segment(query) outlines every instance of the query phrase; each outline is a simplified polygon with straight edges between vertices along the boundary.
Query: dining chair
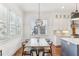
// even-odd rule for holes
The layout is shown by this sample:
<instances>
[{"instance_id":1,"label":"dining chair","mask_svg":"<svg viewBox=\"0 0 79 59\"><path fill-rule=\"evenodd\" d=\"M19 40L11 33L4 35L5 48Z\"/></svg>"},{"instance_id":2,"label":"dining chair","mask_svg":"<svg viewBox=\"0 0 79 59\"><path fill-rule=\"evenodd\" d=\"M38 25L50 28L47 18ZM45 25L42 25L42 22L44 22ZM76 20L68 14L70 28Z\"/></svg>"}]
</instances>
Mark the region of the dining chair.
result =
<instances>
[{"instance_id":1,"label":"dining chair","mask_svg":"<svg viewBox=\"0 0 79 59\"><path fill-rule=\"evenodd\" d=\"M44 51L44 47L40 47L39 49L38 47L38 55L41 56L40 54L41 52L43 56Z\"/></svg>"},{"instance_id":2,"label":"dining chair","mask_svg":"<svg viewBox=\"0 0 79 59\"><path fill-rule=\"evenodd\" d=\"M53 53L52 49L53 51L53 42L51 42L50 45L50 55L53 56L52 51Z\"/></svg>"},{"instance_id":3,"label":"dining chair","mask_svg":"<svg viewBox=\"0 0 79 59\"><path fill-rule=\"evenodd\" d=\"M30 51L28 47L25 47L25 42L23 42L22 45L22 56L26 56L24 55L29 56L27 55L31 56Z\"/></svg>"},{"instance_id":4,"label":"dining chair","mask_svg":"<svg viewBox=\"0 0 79 59\"><path fill-rule=\"evenodd\" d=\"M38 56L37 49L32 47L30 51L31 56L34 56L35 55L34 52L36 53L36 56Z\"/></svg>"},{"instance_id":5,"label":"dining chair","mask_svg":"<svg viewBox=\"0 0 79 59\"><path fill-rule=\"evenodd\" d=\"M51 46L44 48L43 56L45 56L45 54L53 56L52 55L52 43L53 45L52 41L49 45Z\"/></svg>"}]
</instances>

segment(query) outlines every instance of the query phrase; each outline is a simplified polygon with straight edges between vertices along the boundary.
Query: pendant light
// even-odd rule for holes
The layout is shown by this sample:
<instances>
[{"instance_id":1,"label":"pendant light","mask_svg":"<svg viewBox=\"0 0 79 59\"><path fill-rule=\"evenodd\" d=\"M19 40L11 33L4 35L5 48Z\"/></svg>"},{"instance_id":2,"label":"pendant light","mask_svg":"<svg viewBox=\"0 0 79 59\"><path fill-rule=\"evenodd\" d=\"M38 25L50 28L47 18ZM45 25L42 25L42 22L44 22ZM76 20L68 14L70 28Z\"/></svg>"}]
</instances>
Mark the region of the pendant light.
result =
<instances>
[{"instance_id":1,"label":"pendant light","mask_svg":"<svg viewBox=\"0 0 79 59\"><path fill-rule=\"evenodd\" d=\"M77 2L76 4L76 8L75 12L72 12L71 15L71 19L74 20L79 20L79 13L77 9Z\"/></svg>"},{"instance_id":2,"label":"pendant light","mask_svg":"<svg viewBox=\"0 0 79 59\"><path fill-rule=\"evenodd\" d=\"M38 19L36 19L36 24L37 26L41 26L43 23L41 19L40 18L40 3L38 3Z\"/></svg>"}]
</instances>

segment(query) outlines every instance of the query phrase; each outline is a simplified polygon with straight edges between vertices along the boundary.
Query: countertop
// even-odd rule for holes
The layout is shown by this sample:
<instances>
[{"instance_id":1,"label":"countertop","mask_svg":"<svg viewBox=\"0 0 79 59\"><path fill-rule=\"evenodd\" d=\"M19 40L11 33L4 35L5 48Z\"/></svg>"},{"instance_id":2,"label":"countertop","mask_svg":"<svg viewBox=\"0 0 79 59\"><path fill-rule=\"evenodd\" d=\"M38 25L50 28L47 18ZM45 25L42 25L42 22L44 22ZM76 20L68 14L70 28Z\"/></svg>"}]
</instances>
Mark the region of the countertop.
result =
<instances>
[{"instance_id":1,"label":"countertop","mask_svg":"<svg viewBox=\"0 0 79 59\"><path fill-rule=\"evenodd\" d=\"M75 38L71 37L70 38L64 37L65 38L60 38L63 40L74 43L75 44L79 45L79 38Z\"/></svg>"}]
</instances>

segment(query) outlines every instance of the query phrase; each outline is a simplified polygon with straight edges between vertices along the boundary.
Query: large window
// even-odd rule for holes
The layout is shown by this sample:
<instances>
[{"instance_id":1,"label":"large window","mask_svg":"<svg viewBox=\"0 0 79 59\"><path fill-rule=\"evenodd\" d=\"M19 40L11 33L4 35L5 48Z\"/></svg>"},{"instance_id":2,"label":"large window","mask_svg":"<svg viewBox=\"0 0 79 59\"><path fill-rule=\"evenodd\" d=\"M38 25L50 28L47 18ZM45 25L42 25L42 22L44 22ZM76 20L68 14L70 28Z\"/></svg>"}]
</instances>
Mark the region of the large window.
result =
<instances>
[{"instance_id":1,"label":"large window","mask_svg":"<svg viewBox=\"0 0 79 59\"><path fill-rule=\"evenodd\" d=\"M35 24L33 27L33 29L32 34L35 35L41 35L39 34L43 35L42 34L46 35L47 33L47 20L42 20L43 24L40 26L39 26Z\"/></svg>"},{"instance_id":2,"label":"large window","mask_svg":"<svg viewBox=\"0 0 79 59\"><path fill-rule=\"evenodd\" d=\"M12 38L14 38L20 35L21 35L21 28L22 30L21 24L22 26L21 22L22 22L20 17L14 12L8 9L4 6L1 4L0 5L0 40Z\"/></svg>"}]
</instances>

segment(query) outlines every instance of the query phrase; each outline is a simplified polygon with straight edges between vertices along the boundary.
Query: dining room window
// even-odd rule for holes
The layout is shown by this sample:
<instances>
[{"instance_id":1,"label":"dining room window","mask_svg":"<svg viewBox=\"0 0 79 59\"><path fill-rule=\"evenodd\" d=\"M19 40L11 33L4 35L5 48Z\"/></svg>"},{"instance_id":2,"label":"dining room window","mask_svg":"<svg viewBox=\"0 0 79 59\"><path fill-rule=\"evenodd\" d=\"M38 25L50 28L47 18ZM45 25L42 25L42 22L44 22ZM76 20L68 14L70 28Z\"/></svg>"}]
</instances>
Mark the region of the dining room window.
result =
<instances>
[{"instance_id":1,"label":"dining room window","mask_svg":"<svg viewBox=\"0 0 79 59\"><path fill-rule=\"evenodd\" d=\"M32 34L35 35L40 35L38 34L42 35L42 34L46 35L47 33L47 20L42 20L43 24L42 22L42 25L39 26L35 24L33 28Z\"/></svg>"}]
</instances>

